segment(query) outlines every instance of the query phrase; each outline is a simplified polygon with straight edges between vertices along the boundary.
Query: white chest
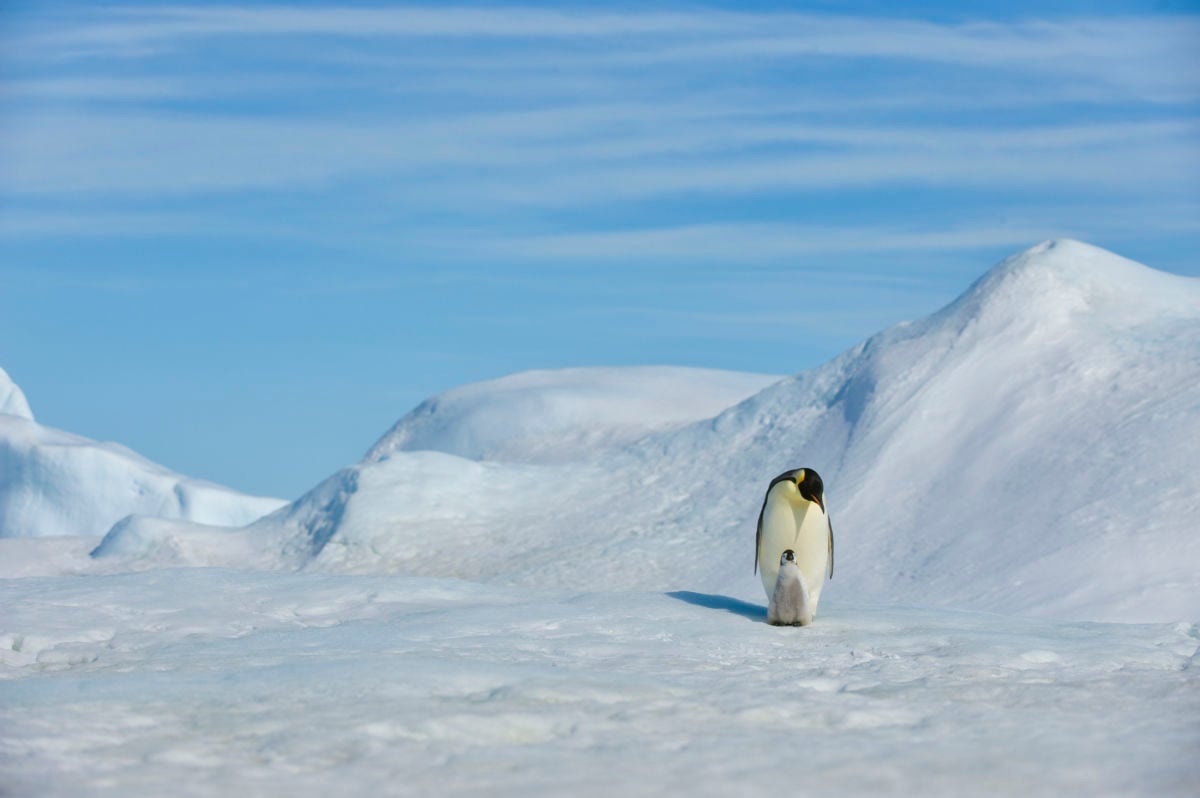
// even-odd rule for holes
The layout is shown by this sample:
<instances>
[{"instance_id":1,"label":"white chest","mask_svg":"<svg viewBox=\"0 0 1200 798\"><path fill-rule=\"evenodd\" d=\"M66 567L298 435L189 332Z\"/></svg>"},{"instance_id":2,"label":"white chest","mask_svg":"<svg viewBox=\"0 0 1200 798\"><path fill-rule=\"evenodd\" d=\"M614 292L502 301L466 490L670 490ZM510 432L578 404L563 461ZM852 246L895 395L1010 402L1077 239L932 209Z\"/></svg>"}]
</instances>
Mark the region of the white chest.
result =
<instances>
[{"instance_id":1,"label":"white chest","mask_svg":"<svg viewBox=\"0 0 1200 798\"><path fill-rule=\"evenodd\" d=\"M814 608L819 598L828 567L829 526L826 517L817 504L802 500L794 500L785 495L776 495L777 489L773 489L764 509L758 559L764 589L768 597L772 596L778 572L780 558L784 550L791 549L809 587Z\"/></svg>"}]
</instances>

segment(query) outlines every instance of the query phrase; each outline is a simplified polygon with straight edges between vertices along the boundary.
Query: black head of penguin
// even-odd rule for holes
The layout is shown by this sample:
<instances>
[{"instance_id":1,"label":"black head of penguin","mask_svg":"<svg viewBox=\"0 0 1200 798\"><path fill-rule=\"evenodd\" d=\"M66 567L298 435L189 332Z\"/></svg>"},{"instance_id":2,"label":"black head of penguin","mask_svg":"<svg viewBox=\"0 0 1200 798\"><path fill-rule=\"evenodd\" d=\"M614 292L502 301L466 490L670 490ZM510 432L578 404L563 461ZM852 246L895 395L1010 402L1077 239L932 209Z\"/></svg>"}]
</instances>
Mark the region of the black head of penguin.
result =
<instances>
[{"instance_id":1,"label":"black head of penguin","mask_svg":"<svg viewBox=\"0 0 1200 798\"><path fill-rule=\"evenodd\" d=\"M802 468L797 472L795 477L798 490L803 498L818 505L824 513L824 492L822 479L815 470L808 468Z\"/></svg>"},{"instance_id":2,"label":"black head of penguin","mask_svg":"<svg viewBox=\"0 0 1200 798\"><path fill-rule=\"evenodd\" d=\"M789 549L782 552L780 563L781 567L785 562L794 562L794 554L793 550Z\"/></svg>"}]
</instances>

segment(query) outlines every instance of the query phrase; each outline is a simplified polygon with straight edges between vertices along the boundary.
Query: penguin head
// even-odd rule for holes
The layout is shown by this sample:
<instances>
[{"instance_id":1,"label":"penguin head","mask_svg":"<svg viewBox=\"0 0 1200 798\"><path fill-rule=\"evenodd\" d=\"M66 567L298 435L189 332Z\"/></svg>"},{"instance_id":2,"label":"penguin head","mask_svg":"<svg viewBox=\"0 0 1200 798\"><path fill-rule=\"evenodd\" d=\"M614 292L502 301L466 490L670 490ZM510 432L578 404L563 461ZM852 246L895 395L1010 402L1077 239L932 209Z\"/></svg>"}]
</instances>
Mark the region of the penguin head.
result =
<instances>
[{"instance_id":1,"label":"penguin head","mask_svg":"<svg viewBox=\"0 0 1200 798\"><path fill-rule=\"evenodd\" d=\"M780 561L780 565L782 566L786 563L795 561L794 557L794 553L792 549L787 549L782 553Z\"/></svg>"},{"instance_id":2,"label":"penguin head","mask_svg":"<svg viewBox=\"0 0 1200 798\"><path fill-rule=\"evenodd\" d=\"M818 473L809 467L796 470L794 479L798 490L801 496L808 501L816 503L825 513L823 483Z\"/></svg>"}]
</instances>

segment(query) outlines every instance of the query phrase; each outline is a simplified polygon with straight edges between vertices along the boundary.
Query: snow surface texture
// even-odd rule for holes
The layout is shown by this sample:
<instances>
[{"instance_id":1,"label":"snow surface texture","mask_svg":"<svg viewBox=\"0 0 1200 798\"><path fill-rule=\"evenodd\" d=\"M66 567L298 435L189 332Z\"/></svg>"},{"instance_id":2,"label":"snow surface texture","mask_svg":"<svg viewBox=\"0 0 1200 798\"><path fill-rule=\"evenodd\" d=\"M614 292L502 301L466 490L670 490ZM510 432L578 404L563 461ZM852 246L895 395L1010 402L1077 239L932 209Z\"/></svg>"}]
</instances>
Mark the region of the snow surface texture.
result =
<instances>
[{"instance_id":1,"label":"snow surface texture","mask_svg":"<svg viewBox=\"0 0 1200 798\"><path fill-rule=\"evenodd\" d=\"M584 368L525 372L494 380L460 387L431 398L400 420L369 452L365 460L375 463L404 450L436 450L472 459L554 463L572 459L581 451L595 452L626 445L647 435L713 416L782 378L778 376L677 367L629 367L625 368Z\"/></svg>"},{"instance_id":2,"label":"snow surface texture","mask_svg":"<svg viewBox=\"0 0 1200 798\"><path fill-rule=\"evenodd\" d=\"M123 567L178 564L276 567L465 578L503 584L600 590L702 590L756 600L762 591L752 573L754 521L768 480L789 467L814 466L824 478L837 541L838 565L829 593L859 600L1105 621L1167 621L1200 619L1200 470L1194 467L1200 433L1200 281L1161 273L1078 241L1040 244L995 266L955 302L928 318L888 329L822 367L776 383L712 418L643 437L627 446L582 447L578 434L553 454L544 440L506 450L500 440L509 428L522 438L541 410L528 393L515 411L503 390L500 409L485 410L485 389L461 389L472 419L502 419L495 427L460 438L423 410L403 421L359 464L340 472L294 503L245 529L221 534L152 522L112 531L97 553L126 558ZM468 451L506 452L503 462L470 460L453 454ZM451 453L403 451L417 439Z\"/></svg>"},{"instance_id":3,"label":"snow surface texture","mask_svg":"<svg viewBox=\"0 0 1200 798\"><path fill-rule=\"evenodd\" d=\"M1104 625L850 604L824 605L815 626L768 627L763 606L700 593L572 593L409 577L371 577L194 569L92 577L0 580L0 779L11 795L76 796L578 795L713 796L774 794L829 795L1192 796L1200 774L1200 672L1195 625Z\"/></svg>"},{"instance_id":4,"label":"snow surface texture","mask_svg":"<svg viewBox=\"0 0 1200 798\"><path fill-rule=\"evenodd\" d=\"M102 536L124 517L134 513L229 527L246 524L284 505L283 500L245 495L218 485L185 477L156 464L117 444L97 442L36 423L20 389L0 370L0 538L60 536Z\"/></svg>"}]
</instances>

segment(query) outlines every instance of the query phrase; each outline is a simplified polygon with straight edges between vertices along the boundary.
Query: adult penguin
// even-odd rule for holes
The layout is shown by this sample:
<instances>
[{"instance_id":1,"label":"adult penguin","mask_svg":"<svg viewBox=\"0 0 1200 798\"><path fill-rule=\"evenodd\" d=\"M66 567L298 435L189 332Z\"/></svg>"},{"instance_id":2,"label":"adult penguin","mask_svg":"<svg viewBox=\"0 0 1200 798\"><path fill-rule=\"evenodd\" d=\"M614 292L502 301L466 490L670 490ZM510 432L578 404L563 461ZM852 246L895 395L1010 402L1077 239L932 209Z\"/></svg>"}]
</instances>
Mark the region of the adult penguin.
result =
<instances>
[{"instance_id":1,"label":"adult penguin","mask_svg":"<svg viewBox=\"0 0 1200 798\"><path fill-rule=\"evenodd\" d=\"M815 614L826 575L833 577L834 548L832 528L825 505L823 483L816 471L808 467L786 471L773 479L768 487L758 519L756 539L756 570L760 572L766 594L769 600L774 592L782 555L785 550L792 550L809 592L812 610Z\"/></svg>"}]
</instances>

